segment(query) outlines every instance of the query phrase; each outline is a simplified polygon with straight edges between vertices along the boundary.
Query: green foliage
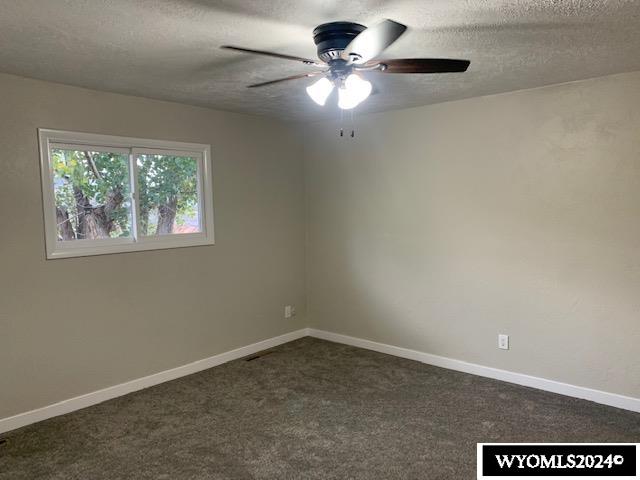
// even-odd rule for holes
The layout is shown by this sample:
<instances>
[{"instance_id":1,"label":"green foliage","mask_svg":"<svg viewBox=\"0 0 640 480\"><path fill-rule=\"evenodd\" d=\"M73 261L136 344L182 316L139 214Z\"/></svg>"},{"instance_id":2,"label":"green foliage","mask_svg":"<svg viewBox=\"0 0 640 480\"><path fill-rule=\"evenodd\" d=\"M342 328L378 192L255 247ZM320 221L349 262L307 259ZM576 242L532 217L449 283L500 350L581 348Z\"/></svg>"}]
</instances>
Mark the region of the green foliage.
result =
<instances>
[{"instance_id":1,"label":"green foliage","mask_svg":"<svg viewBox=\"0 0 640 480\"><path fill-rule=\"evenodd\" d=\"M61 207L68 212L75 232L79 235L77 218L79 214L75 193L80 193L89 201L91 206L95 208L105 204L109 194L118 191L124 196L125 200L111 215L115 228L111 233L111 237L125 237L130 235L131 222L130 217L130 187L128 161L127 155L104 152L87 152L95 165L95 173L84 151L55 149L52 152L56 206Z\"/></svg>"},{"instance_id":2,"label":"green foliage","mask_svg":"<svg viewBox=\"0 0 640 480\"><path fill-rule=\"evenodd\" d=\"M116 237L130 236L131 224L130 176L128 155L104 152L89 152L93 165L84 151L78 150L52 149L52 160L56 206L68 212L72 226L79 238L77 197L79 193L90 202L91 207L97 208L106 203L110 195L117 191L123 194L125 201L110 214L114 224L111 236ZM151 235L156 233L158 212L160 207L175 206L175 222L180 225L197 217L198 190L197 185L197 162L194 158L185 157L154 155L139 155L137 159L141 233Z\"/></svg>"},{"instance_id":3,"label":"green foliage","mask_svg":"<svg viewBox=\"0 0 640 480\"><path fill-rule=\"evenodd\" d=\"M137 159L140 208L141 212L141 229L143 234L155 234L156 222L149 223L149 214L156 214L160 206L176 203L176 223L183 224L186 218L192 218L196 215L198 198L197 189L197 163L195 159L187 157L152 155L140 155Z\"/></svg>"}]
</instances>

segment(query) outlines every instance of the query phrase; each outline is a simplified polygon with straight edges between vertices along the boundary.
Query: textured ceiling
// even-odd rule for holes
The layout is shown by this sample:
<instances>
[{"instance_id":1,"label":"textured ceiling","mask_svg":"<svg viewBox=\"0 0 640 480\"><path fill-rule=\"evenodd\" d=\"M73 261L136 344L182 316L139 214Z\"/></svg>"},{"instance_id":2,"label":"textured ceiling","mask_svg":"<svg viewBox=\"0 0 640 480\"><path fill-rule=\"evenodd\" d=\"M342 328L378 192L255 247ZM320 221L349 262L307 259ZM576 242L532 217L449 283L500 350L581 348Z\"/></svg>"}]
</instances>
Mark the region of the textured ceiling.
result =
<instances>
[{"instance_id":1,"label":"textured ceiling","mask_svg":"<svg viewBox=\"0 0 640 480\"><path fill-rule=\"evenodd\" d=\"M0 0L0 71L62 83L291 120L311 120L336 115L336 107L318 107L308 99L303 89L311 80L305 79L258 89L245 89L246 84L312 70L294 62L246 55L217 49L225 43L316 58L311 32L316 25L327 21L350 20L370 25L385 17L407 24L410 30L384 54L388 57L444 57L469 59L472 63L468 73L439 75L377 75L375 82L380 93L370 98L359 111L377 111L408 107L473 96L502 92L640 69L640 0L421 0L411 1L359 0L353 1L321 0Z\"/></svg>"}]
</instances>

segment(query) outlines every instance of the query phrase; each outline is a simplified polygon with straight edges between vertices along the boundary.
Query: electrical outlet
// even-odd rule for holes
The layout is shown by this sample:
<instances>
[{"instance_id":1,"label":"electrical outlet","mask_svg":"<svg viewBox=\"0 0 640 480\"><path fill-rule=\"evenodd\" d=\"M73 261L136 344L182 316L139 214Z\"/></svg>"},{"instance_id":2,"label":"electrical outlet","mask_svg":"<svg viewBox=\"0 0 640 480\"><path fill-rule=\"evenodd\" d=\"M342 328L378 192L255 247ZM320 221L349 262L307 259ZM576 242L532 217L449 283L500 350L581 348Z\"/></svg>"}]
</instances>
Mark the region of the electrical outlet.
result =
<instances>
[{"instance_id":1,"label":"electrical outlet","mask_svg":"<svg viewBox=\"0 0 640 480\"><path fill-rule=\"evenodd\" d=\"M498 337L498 348L501 349L508 350L509 348L509 335L503 334L499 334Z\"/></svg>"},{"instance_id":2,"label":"electrical outlet","mask_svg":"<svg viewBox=\"0 0 640 480\"><path fill-rule=\"evenodd\" d=\"M286 305L288 306L285 306L284 313L285 318L290 318L293 316L295 316L296 312L295 307L290 305Z\"/></svg>"}]
</instances>

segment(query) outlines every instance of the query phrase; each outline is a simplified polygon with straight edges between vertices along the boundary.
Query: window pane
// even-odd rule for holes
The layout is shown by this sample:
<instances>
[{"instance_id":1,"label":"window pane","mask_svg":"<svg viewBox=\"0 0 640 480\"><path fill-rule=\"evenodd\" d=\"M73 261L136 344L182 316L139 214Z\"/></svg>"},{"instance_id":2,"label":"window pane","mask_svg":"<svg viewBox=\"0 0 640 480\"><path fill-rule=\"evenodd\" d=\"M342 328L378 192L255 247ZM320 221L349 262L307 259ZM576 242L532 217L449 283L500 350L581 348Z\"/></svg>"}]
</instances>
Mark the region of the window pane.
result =
<instances>
[{"instance_id":1,"label":"window pane","mask_svg":"<svg viewBox=\"0 0 640 480\"><path fill-rule=\"evenodd\" d=\"M54 188L56 209L57 241L70 241L80 239L99 239L125 237L131 237L131 203L128 154L99 151L51 148L51 159L54 175Z\"/></svg>"},{"instance_id":2,"label":"window pane","mask_svg":"<svg viewBox=\"0 0 640 480\"><path fill-rule=\"evenodd\" d=\"M202 231L199 215L198 180L198 159L193 157L161 155L157 154L142 154L137 156L140 210L139 214L140 220L139 230L141 235L157 235L195 233Z\"/></svg>"}]
</instances>

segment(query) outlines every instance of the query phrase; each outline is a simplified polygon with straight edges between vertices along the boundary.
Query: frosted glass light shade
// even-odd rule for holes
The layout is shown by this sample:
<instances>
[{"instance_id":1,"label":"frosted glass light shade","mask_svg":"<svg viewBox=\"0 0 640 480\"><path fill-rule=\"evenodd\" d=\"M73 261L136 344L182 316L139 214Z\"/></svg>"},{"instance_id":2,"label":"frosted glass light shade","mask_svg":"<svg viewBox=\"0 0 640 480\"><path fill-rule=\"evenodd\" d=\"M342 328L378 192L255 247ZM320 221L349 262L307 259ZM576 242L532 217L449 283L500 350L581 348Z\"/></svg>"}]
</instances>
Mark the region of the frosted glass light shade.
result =
<instances>
[{"instance_id":1,"label":"frosted glass light shade","mask_svg":"<svg viewBox=\"0 0 640 480\"><path fill-rule=\"evenodd\" d=\"M339 94L338 105L341 109L351 109L355 107L367 98L370 94L372 90L372 86L371 83L354 74L350 74L346 79L343 86L339 89L338 94Z\"/></svg>"},{"instance_id":2,"label":"frosted glass light shade","mask_svg":"<svg viewBox=\"0 0 640 480\"><path fill-rule=\"evenodd\" d=\"M305 89L313 101L319 105L324 106L329 96L334 89L334 85L328 78L324 77L319 80Z\"/></svg>"}]
</instances>

